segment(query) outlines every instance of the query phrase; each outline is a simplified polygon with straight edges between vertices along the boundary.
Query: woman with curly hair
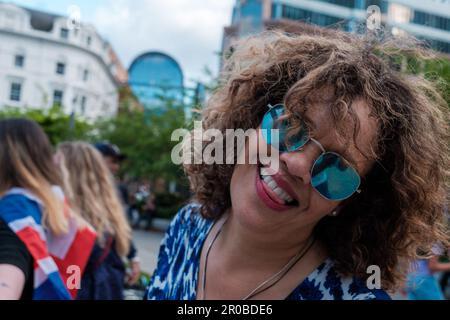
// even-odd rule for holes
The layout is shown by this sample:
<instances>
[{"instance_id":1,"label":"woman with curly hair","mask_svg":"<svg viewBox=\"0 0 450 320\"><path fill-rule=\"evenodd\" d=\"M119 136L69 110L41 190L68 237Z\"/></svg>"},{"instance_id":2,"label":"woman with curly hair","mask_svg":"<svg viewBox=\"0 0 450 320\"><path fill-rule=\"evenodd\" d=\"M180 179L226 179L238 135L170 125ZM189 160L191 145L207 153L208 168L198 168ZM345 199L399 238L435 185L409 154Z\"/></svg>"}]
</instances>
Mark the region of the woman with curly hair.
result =
<instances>
[{"instance_id":1,"label":"woman with curly hair","mask_svg":"<svg viewBox=\"0 0 450 320\"><path fill-rule=\"evenodd\" d=\"M245 153L248 158L254 157L250 147L257 139L271 146L271 152L279 152L279 165L276 171L263 164L195 164L185 165L196 201L183 208L173 221L161 246L158 265L147 292L147 299L282 299L305 300L356 299L360 300L389 299L388 292L397 288L403 282L407 265L422 252L426 257L437 242L446 245L448 241L443 219L448 177L449 151L448 111L446 103L430 83L420 77L408 77L391 68L388 54L408 49L410 54L416 49L400 48L396 42L373 43L368 39L335 31L332 35L287 35L275 31L254 36L237 43L225 65L221 84L210 99L202 117L204 129L215 129L225 134L227 129L258 129L258 136L247 139ZM380 287L371 278L372 270L380 270ZM279 144L273 139L271 129L279 129ZM204 141L204 149L213 142Z\"/></svg>"}]
</instances>

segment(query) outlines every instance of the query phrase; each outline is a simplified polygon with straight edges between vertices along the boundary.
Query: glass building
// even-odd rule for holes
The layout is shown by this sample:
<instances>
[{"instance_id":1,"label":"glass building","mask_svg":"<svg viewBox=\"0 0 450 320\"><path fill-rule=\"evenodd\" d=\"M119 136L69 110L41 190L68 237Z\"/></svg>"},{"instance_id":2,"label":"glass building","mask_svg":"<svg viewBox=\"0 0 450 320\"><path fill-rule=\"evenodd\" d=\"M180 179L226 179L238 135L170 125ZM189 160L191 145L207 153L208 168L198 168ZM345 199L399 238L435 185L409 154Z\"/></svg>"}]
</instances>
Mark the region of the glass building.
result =
<instances>
[{"instance_id":1,"label":"glass building","mask_svg":"<svg viewBox=\"0 0 450 320\"><path fill-rule=\"evenodd\" d=\"M266 24L271 21L288 20L299 21L325 27L336 26L348 32L358 32L361 26L365 25L367 14L366 9L373 4L380 8L382 24L391 30L393 34L410 33L427 42L435 49L445 53L450 53L450 0L236 0L232 16L232 22L230 26L225 28L223 43L223 50L227 49L231 42L236 39L266 29Z\"/></svg>"},{"instance_id":2,"label":"glass building","mask_svg":"<svg viewBox=\"0 0 450 320\"><path fill-rule=\"evenodd\" d=\"M168 55L160 52L147 52L136 58L132 63L129 69L129 84L134 94L147 111L163 108L162 99L170 99L182 103L184 94L184 84L183 73L181 68L177 61Z\"/></svg>"}]
</instances>

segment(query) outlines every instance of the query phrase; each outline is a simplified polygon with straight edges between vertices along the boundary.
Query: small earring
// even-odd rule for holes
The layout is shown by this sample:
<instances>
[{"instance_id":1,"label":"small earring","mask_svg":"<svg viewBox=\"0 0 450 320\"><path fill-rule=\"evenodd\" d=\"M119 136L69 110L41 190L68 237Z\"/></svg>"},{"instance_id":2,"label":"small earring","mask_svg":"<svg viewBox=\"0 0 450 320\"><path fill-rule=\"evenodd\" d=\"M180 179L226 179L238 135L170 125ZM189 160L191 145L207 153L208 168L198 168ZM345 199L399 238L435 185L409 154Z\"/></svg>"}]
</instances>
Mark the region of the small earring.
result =
<instances>
[{"instance_id":1,"label":"small earring","mask_svg":"<svg viewBox=\"0 0 450 320\"><path fill-rule=\"evenodd\" d=\"M335 210L328 216L335 217L339 216L338 215L338 212L339 211Z\"/></svg>"}]
</instances>

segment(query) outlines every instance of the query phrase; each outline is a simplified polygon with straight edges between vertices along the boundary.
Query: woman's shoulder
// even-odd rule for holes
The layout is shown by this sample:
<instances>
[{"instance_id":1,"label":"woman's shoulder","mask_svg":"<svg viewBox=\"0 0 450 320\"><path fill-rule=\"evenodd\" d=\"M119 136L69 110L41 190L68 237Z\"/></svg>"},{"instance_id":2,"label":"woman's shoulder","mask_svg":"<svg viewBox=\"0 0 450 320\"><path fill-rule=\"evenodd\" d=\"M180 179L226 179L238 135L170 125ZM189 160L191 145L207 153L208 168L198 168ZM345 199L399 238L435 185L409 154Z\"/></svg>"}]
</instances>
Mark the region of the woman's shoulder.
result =
<instances>
[{"instance_id":1,"label":"woman's shoulder","mask_svg":"<svg viewBox=\"0 0 450 320\"><path fill-rule=\"evenodd\" d=\"M199 237L206 236L210 227L213 223L214 220L206 219L201 215L200 211L201 207L198 203L192 202L181 208L178 212L175 217L172 221L169 227L168 233L173 236L177 235L185 237L193 238L195 239Z\"/></svg>"},{"instance_id":2,"label":"woman's shoulder","mask_svg":"<svg viewBox=\"0 0 450 320\"><path fill-rule=\"evenodd\" d=\"M196 203L190 203L180 209L171 222L165 236L164 245L170 256L174 250L179 251L190 251L203 244L204 239L206 238L210 228L214 220L204 219L200 213L201 206Z\"/></svg>"},{"instance_id":3,"label":"woman's shoulder","mask_svg":"<svg viewBox=\"0 0 450 320\"><path fill-rule=\"evenodd\" d=\"M39 223L41 219L40 201L30 193L23 189L15 188L9 191L0 198L0 217L2 217L5 222L9 224L12 221L30 216L37 222Z\"/></svg>"},{"instance_id":4,"label":"woman's shoulder","mask_svg":"<svg viewBox=\"0 0 450 320\"><path fill-rule=\"evenodd\" d=\"M179 210L170 225L163 240L160 248L157 267L154 273L146 295L146 299L190 299L195 296L195 286L200 253L205 240L214 221L203 218L200 213L201 206L196 203L190 203Z\"/></svg>"},{"instance_id":5,"label":"woman's shoulder","mask_svg":"<svg viewBox=\"0 0 450 320\"><path fill-rule=\"evenodd\" d=\"M289 299L300 300L391 300L390 296L382 289L370 289L367 283L363 280L353 276L345 276L339 273L335 268L333 260L328 259L323 263L301 283L293 293L289 297Z\"/></svg>"}]
</instances>

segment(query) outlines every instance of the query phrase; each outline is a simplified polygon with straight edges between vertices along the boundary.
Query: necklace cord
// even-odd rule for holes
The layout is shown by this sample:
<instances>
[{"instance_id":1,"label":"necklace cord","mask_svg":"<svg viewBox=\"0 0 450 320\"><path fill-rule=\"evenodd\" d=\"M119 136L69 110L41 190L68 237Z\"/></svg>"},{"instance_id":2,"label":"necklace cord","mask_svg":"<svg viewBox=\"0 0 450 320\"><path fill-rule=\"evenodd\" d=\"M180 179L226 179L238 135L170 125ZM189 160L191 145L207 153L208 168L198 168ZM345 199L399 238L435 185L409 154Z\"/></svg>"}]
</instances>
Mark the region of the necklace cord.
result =
<instances>
[{"instance_id":1,"label":"necklace cord","mask_svg":"<svg viewBox=\"0 0 450 320\"><path fill-rule=\"evenodd\" d=\"M222 231L223 227L226 223L228 221L228 217L222 224L214 237L210 243L207 250L205 258L203 274L202 279L202 300L205 300L206 294L205 295L206 285L207 263L208 259L212 246Z\"/></svg>"},{"instance_id":2,"label":"necklace cord","mask_svg":"<svg viewBox=\"0 0 450 320\"><path fill-rule=\"evenodd\" d=\"M292 259L276 274L267 280L262 283L257 287L249 294L241 300L248 300L261 293L268 290L274 286L298 263L309 251L315 242L315 238L311 238L310 243L304 246L300 252Z\"/></svg>"},{"instance_id":3,"label":"necklace cord","mask_svg":"<svg viewBox=\"0 0 450 320\"><path fill-rule=\"evenodd\" d=\"M302 248L282 269L259 285L246 296L241 300L248 300L261 293L268 290L279 282L310 250L315 242L315 238L311 236L309 243L302 247ZM207 267L209 255L213 245L222 231L224 226L228 222L228 217L222 224L216 234L212 240L209 244L206 252L202 278L202 300L205 300L206 296L205 289L206 291L206 283Z\"/></svg>"}]
</instances>

